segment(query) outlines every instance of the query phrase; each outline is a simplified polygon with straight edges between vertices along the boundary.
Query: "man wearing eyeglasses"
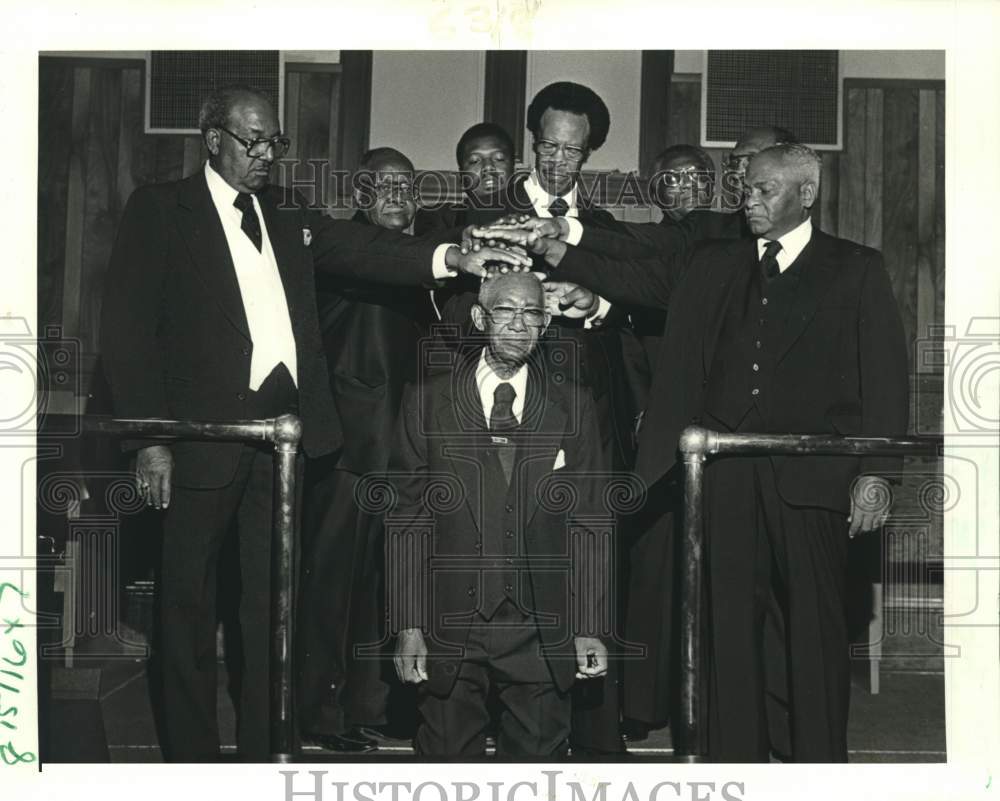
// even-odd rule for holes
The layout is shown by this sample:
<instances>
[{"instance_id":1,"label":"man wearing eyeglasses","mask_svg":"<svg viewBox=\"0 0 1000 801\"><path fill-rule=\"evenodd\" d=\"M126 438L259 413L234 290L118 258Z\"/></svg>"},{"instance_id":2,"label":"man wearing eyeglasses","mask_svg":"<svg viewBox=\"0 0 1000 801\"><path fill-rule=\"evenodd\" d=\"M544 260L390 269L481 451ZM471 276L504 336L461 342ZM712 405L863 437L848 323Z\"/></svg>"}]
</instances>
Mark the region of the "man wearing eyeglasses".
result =
<instances>
[{"instance_id":1,"label":"man wearing eyeglasses","mask_svg":"<svg viewBox=\"0 0 1000 801\"><path fill-rule=\"evenodd\" d=\"M695 251L680 283L670 271L623 261L614 277L586 253L554 241L536 248L567 281L578 281L623 301L654 302L669 310L636 468L654 493L669 491L680 467L676 447L684 427L696 423L716 431L827 434L834 436L896 436L908 430L907 346L897 304L879 251L827 235L814 226L810 215L820 191L821 159L805 145L787 144L766 148L753 156L747 169L745 214L754 238L705 243ZM775 752L799 762L846 761L850 687L847 618L847 558L849 537L879 529L888 515L892 492L885 474L899 473L900 458L771 457L711 461L705 480L706 582L710 603L709 755L718 762L765 761ZM777 652L788 667L781 691L789 706L783 711L768 702L769 676ZM778 613L781 641L769 641L767 617ZM771 715L789 716L789 743L774 742L785 726Z\"/></svg>"},{"instance_id":2,"label":"man wearing eyeglasses","mask_svg":"<svg viewBox=\"0 0 1000 801\"><path fill-rule=\"evenodd\" d=\"M415 286L464 270L482 274L486 259L525 263L511 251L496 251L469 261L458 249L418 241L394 232L331 219L308 210L290 193L269 185L269 170L290 147L267 95L246 86L228 86L214 92L202 106L199 123L209 156L203 170L183 180L138 188L126 203L110 262L102 313L101 344L115 412L119 417L238 421L296 412L305 426L302 443L306 456L318 457L336 450L342 443L341 421L331 396L317 318L313 269L396 285ZM223 540L232 525L239 536L243 657L237 718L239 753L248 760L267 760L269 753L270 522L272 517L272 457L266 449L254 445L186 441L168 445L145 441L126 443L137 452L137 485L150 506L164 511L164 543L160 586L165 754L173 761L209 761L219 759L219 737L216 716L215 615L216 568Z\"/></svg>"},{"instance_id":3,"label":"man wearing eyeglasses","mask_svg":"<svg viewBox=\"0 0 1000 801\"><path fill-rule=\"evenodd\" d=\"M721 192L722 206L726 209L742 209L744 197L744 181L748 165L752 156L766 148L781 144L795 144L799 141L793 133L786 129L776 126L764 126L751 128L744 132L724 162Z\"/></svg>"},{"instance_id":4,"label":"man wearing eyeglasses","mask_svg":"<svg viewBox=\"0 0 1000 801\"><path fill-rule=\"evenodd\" d=\"M331 377L331 389L339 414L351 424L344 429L344 446L333 465L330 459L311 464L303 529L303 564L298 634L300 643L298 709L303 740L336 752L361 752L372 750L378 742L364 731L389 724L387 705L391 687L383 673L381 660L356 658L354 647L378 643L384 634L382 518L360 509L354 494L360 475L386 470L404 386L417 380L421 340L429 335L431 325L437 319L428 288L387 286L354 278L319 274L316 282L321 335ZM356 223L409 233L415 214L414 165L402 152L384 146L363 154L355 182Z\"/></svg>"},{"instance_id":5,"label":"man wearing eyeglasses","mask_svg":"<svg viewBox=\"0 0 1000 801\"><path fill-rule=\"evenodd\" d=\"M607 669L607 650L598 630L605 616L609 582L606 543L594 549L596 533L584 527L602 513L597 476L603 472L593 400L537 353L539 338L549 322L540 281L531 274L509 273L486 279L472 313L481 346L450 371L436 373L406 394L389 470L399 501L386 518L389 549L398 577L391 583L389 603L398 635L394 660L400 681L416 686L420 721L413 747L421 757L480 758L485 754L491 694L500 710L495 743L500 758L559 758L567 752L571 715L570 689L576 684L599 681Z\"/></svg>"},{"instance_id":6,"label":"man wearing eyeglasses","mask_svg":"<svg viewBox=\"0 0 1000 801\"><path fill-rule=\"evenodd\" d=\"M581 228L616 231L620 225L611 213L595 205L582 189L579 176L591 153L605 144L610 128L610 113L603 99L589 87L573 82L558 82L542 87L529 104L526 123L532 138L533 164L529 176L510 183L514 208L538 218L558 220L569 226L568 243L578 243ZM642 349L631 328L628 311L623 305L614 306L591 293L588 306L582 302L562 308L559 323L560 335L575 342L581 382L593 393L602 440L606 455L606 470L626 470L634 459L633 422L639 410L636 387L647 370ZM619 663L613 659L607 679L598 686L592 685L578 691L573 701L573 753L601 755L620 753L625 749L619 733Z\"/></svg>"}]
</instances>

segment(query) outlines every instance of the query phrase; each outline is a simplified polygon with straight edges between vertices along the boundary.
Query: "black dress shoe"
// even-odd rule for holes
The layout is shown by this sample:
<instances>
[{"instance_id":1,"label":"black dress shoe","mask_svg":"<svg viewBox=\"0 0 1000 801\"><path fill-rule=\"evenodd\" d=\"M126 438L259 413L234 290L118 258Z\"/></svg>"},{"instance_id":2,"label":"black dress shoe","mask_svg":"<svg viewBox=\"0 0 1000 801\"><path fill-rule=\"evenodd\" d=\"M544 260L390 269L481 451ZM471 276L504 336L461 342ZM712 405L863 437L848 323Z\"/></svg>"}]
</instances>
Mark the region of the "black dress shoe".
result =
<instances>
[{"instance_id":1,"label":"black dress shoe","mask_svg":"<svg viewBox=\"0 0 1000 801\"><path fill-rule=\"evenodd\" d=\"M626 742L641 742L647 740L650 732L650 726L644 722L632 719L626 719L621 726L622 735Z\"/></svg>"},{"instance_id":2,"label":"black dress shoe","mask_svg":"<svg viewBox=\"0 0 1000 801\"><path fill-rule=\"evenodd\" d=\"M364 753L376 750L377 742L365 736L354 728L343 734L306 733L302 735L303 743L315 745L325 750L340 753Z\"/></svg>"}]
</instances>

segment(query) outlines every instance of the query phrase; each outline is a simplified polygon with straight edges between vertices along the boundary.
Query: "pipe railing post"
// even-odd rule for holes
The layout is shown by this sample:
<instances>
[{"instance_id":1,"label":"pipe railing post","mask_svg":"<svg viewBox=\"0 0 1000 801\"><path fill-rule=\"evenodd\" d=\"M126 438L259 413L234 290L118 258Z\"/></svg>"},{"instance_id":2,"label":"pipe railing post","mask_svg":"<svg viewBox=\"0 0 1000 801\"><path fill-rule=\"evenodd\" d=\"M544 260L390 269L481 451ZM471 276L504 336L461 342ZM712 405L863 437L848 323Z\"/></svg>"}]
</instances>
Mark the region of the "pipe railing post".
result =
<instances>
[{"instance_id":1,"label":"pipe railing post","mask_svg":"<svg viewBox=\"0 0 1000 801\"><path fill-rule=\"evenodd\" d=\"M679 444L684 464L684 528L681 573L681 622L680 645L681 653L680 724L675 731L675 756L684 762L699 762L705 757L704 727L700 725L703 714L703 630L702 611L704 530L703 511L703 489L704 467L709 447L709 431L692 425L682 432Z\"/></svg>"},{"instance_id":2,"label":"pipe railing post","mask_svg":"<svg viewBox=\"0 0 1000 801\"><path fill-rule=\"evenodd\" d=\"M877 455L940 455L943 437L844 437L829 435L722 433L691 425L682 432L678 447L684 463L684 532L682 544L681 587L681 642L680 719L675 730L675 755L679 761L698 762L707 756L706 698L704 694L706 666L711 662L704 652L703 636L706 628L702 613L704 562L704 467L708 457L718 455L808 455L812 454L852 456Z\"/></svg>"},{"instance_id":3,"label":"pipe railing post","mask_svg":"<svg viewBox=\"0 0 1000 801\"><path fill-rule=\"evenodd\" d=\"M271 545L271 624L270 673L270 748L272 761L283 763L290 762L297 752L292 688L293 674L293 614L297 537L297 493L296 464L303 428L300 418L291 414L272 419L219 422L141 418L125 419L91 415L70 415L52 414L39 418L39 428L50 435L74 436L82 432L106 436L175 440L179 439L240 442L268 442L274 445L274 502Z\"/></svg>"},{"instance_id":4,"label":"pipe railing post","mask_svg":"<svg viewBox=\"0 0 1000 801\"><path fill-rule=\"evenodd\" d=\"M274 496L271 570L271 619L272 636L270 660L270 741L272 762L290 763L296 752L293 693L293 618L295 562L296 482L296 462L302 434L301 420L293 415L284 415L274 420L269 438L275 445Z\"/></svg>"}]
</instances>

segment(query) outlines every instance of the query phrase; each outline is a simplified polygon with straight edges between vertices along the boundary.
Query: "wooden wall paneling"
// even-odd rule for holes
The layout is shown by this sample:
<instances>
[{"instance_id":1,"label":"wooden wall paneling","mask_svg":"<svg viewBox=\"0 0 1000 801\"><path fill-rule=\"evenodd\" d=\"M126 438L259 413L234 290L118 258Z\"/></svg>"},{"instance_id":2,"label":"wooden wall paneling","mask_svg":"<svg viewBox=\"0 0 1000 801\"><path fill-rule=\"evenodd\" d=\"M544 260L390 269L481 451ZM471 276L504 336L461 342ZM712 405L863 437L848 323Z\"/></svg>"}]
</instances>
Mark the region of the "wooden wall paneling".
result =
<instances>
[{"instance_id":1,"label":"wooden wall paneling","mask_svg":"<svg viewBox=\"0 0 1000 801\"><path fill-rule=\"evenodd\" d=\"M527 51L501 50L486 51L485 62L484 99L484 121L492 122L501 126L509 133L513 140L515 149L515 161L521 161L524 157L524 147L526 111Z\"/></svg>"},{"instance_id":2,"label":"wooden wall paneling","mask_svg":"<svg viewBox=\"0 0 1000 801\"><path fill-rule=\"evenodd\" d=\"M335 157L335 151L330 150L331 137L337 136L330 129L337 126L336 111L331 105L331 89L333 77L330 73L302 72L299 79L298 122L297 180L308 182L313 181L315 192L307 192L307 203L325 204L328 200L321 197L322 179L306 162L318 160L328 165Z\"/></svg>"},{"instance_id":3,"label":"wooden wall paneling","mask_svg":"<svg viewBox=\"0 0 1000 801\"><path fill-rule=\"evenodd\" d=\"M865 89L846 89L844 131L845 149L840 160L839 169L839 203L838 236L860 243L864 241L865 225L865 165L866 129L865 125L866 105Z\"/></svg>"},{"instance_id":4,"label":"wooden wall paneling","mask_svg":"<svg viewBox=\"0 0 1000 801\"><path fill-rule=\"evenodd\" d=\"M155 182L162 182L178 180L183 177L184 161L184 137L179 135L151 135L155 142Z\"/></svg>"},{"instance_id":5,"label":"wooden wall paneling","mask_svg":"<svg viewBox=\"0 0 1000 801\"><path fill-rule=\"evenodd\" d=\"M699 79L691 80L683 77L675 76L670 85L667 135L667 141L663 142L660 149L676 144L700 144L700 135L701 83Z\"/></svg>"},{"instance_id":6,"label":"wooden wall paneling","mask_svg":"<svg viewBox=\"0 0 1000 801\"><path fill-rule=\"evenodd\" d=\"M821 230L833 236L839 236L839 174L841 154L832 152L823 152L822 159L820 190L816 210L818 214L815 220Z\"/></svg>"},{"instance_id":7,"label":"wooden wall paneling","mask_svg":"<svg viewBox=\"0 0 1000 801\"><path fill-rule=\"evenodd\" d=\"M300 82L298 137L300 141L298 152L298 158L303 161L314 159L328 159L330 155L328 150L330 138L331 114L330 102L331 88L331 77L330 73L312 72L301 73Z\"/></svg>"},{"instance_id":8,"label":"wooden wall paneling","mask_svg":"<svg viewBox=\"0 0 1000 801\"><path fill-rule=\"evenodd\" d=\"M134 74L130 74L127 81L123 82L123 126L127 118L127 131L132 142L131 169L129 176L120 177L120 182L126 182L133 188L156 182L158 178L158 149L161 139L169 138L169 135L149 135L144 132L144 116L145 108L143 71L137 69Z\"/></svg>"},{"instance_id":9,"label":"wooden wall paneling","mask_svg":"<svg viewBox=\"0 0 1000 801\"><path fill-rule=\"evenodd\" d=\"M356 169L361 156L369 147L372 82L372 51L342 50L341 55L341 72L340 105L337 116L338 134L338 148L334 168L351 171Z\"/></svg>"},{"instance_id":10,"label":"wooden wall paneling","mask_svg":"<svg viewBox=\"0 0 1000 801\"><path fill-rule=\"evenodd\" d=\"M863 244L876 249L881 249L883 237L882 226L883 160L883 123L884 97L882 88L865 89L865 105L866 111L864 153L864 233Z\"/></svg>"},{"instance_id":11,"label":"wooden wall paneling","mask_svg":"<svg viewBox=\"0 0 1000 801\"><path fill-rule=\"evenodd\" d=\"M39 67L39 127L37 222L37 298L38 302L37 323L40 331L46 327L62 324L62 309L67 211L67 193L71 154L74 75L72 67L65 63L48 63L48 59L41 59Z\"/></svg>"},{"instance_id":12,"label":"wooden wall paneling","mask_svg":"<svg viewBox=\"0 0 1000 801\"><path fill-rule=\"evenodd\" d=\"M298 158L299 136L299 124L301 81L302 72L286 68L286 79L284 99L285 105L282 116L282 125L284 132L291 138L291 145L286 159L293 161Z\"/></svg>"},{"instance_id":13,"label":"wooden wall paneling","mask_svg":"<svg viewBox=\"0 0 1000 801\"><path fill-rule=\"evenodd\" d=\"M139 69L124 69L122 73L121 92L122 109L119 124L119 137L118 160L116 171L116 190L119 207L123 207L137 185L134 172L139 163L139 143L144 137L142 111L143 100L142 95L141 73Z\"/></svg>"},{"instance_id":14,"label":"wooden wall paneling","mask_svg":"<svg viewBox=\"0 0 1000 801\"><path fill-rule=\"evenodd\" d=\"M886 88L885 93L884 127L884 175L885 181L883 198L884 240L883 255L903 321L908 340L912 342L917 324L917 219L918 165L917 161L918 141L918 90L909 88Z\"/></svg>"},{"instance_id":15,"label":"wooden wall paneling","mask_svg":"<svg viewBox=\"0 0 1000 801\"><path fill-rule=\"evenodd\" d=\"M89 67L74 67L73 95L69 166L67 183L66 226L62 314L63 334L67 337L79 337L79 311L81 284L81 268L84 228L83 224L86 186L86 160L91 83L93 69Z\"/></svg>"},{"instance_id":16,"label":"wooden wall paneling","mask_svg":"<svg viewBox=\"0 0 1000 801\"><path fill-rule=\"evenodd\" d=\"M79 332L85 354L97 353L100 308L103 295L104 279L121 211L117 194L118 151L121 117L121 70L112 66L93 69L87 135L82 249L80 278L81 286Z\"/></svg>"},{"instance_id":17,"label":"wooden wall paneling","mask_svg":"<svg viewBox=\"0 0 1000 801\"><path fill-rule=\"evenodd\" d=\"M207 157L207 151L204 147L201 135L188 135L183 137L183 177L189 177L198 171Z\"/></svg>"},{"instance_id":18,"label":"wooden wall paneling","mask_svg":"<svg viewBox=\"0 0 1000 801\"><path fill-rule=\"evenodd\" d=\"M936 256L935 231L936 133L936 99L934 90L920 90L918 100L919 129L918 133L917 264L916 337L927 338L935 322L936 310L935 273L934 263ZM918 364L915 369L922 371L929 368Z\"/></svg>"},{"instance_id":19,"label":"wooden wall paneling","mask_svg":"<svg viewBox=\"0 0 1000 801\"><path fill-rule=\"evenodd\" d=\"M340 125L338 125L337 115L340 114L340 73L336 72L331 75L329 108L330 122L330 135L327 145L326 151L323 155L323 169L329 173L340 149ZM406 142L400 144L405 153Z\"/></svg>"},{"instance_id":20,"label":"wooden wall paneling","mask_svg":"<svg viewBox=\"0 0 1000 801\"><path fill-rule=\"evenodd\" d=\"M641 56L641 73L639 131L639 173L647 177L653 173L653 162L658 153L666 146L669 130L670 88L674 65L674 54L672 50L643 50Z\"/></svg>"},{"instance_id":21,"label":"wooden wall paneling","mask_svg":"<svg viewBox=\"0 0 1000 801\"><path fill-rule=\"evenodd\" d=\"M936 302L935 307L935 323L943 326L945 319L945 207L946 202L945 183L945 89L940 89L935 92L935 164L936 168L934 189L935 203L935 247L934 270ZM943 367L939 370L943 372Z\"/></svg>"}]
</instances>

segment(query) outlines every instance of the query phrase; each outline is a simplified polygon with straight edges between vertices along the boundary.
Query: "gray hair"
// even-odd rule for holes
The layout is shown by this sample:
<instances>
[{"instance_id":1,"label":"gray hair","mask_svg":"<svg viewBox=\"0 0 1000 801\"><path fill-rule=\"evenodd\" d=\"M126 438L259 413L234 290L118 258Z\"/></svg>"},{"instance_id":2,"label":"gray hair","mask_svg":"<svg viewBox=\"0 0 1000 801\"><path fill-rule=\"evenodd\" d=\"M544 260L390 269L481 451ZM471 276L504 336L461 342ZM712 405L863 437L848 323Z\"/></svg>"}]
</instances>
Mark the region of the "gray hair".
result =
<instances>
[{"instance_id":1,"label":"gray hair","mask_svg":"<svg viewBox=\"0 0 1000 801\"><path fill-rule=\"evenodd\" d=\"M216 88L204 99L199 114L199 127L203 135L211 128L229 127L232 110L240 101L248 98L261 99L273 105L270 95L264 91L249 85L236 83Z\"/></svg>"},{"instance_id":2,"label":"gray hair","mask_svg":"<svg viewBox=\"0 0 1000 801\"><path fill-rule=\"evenodd\" d=\"M821 156L811 148L805 145L796 143L784 143L765 148L754 155L752 161L766 154L778 158L784 163L791 166L801 183L812 182L818 191L820 185L821 165Z\"/></svg>"}]
</instances>

